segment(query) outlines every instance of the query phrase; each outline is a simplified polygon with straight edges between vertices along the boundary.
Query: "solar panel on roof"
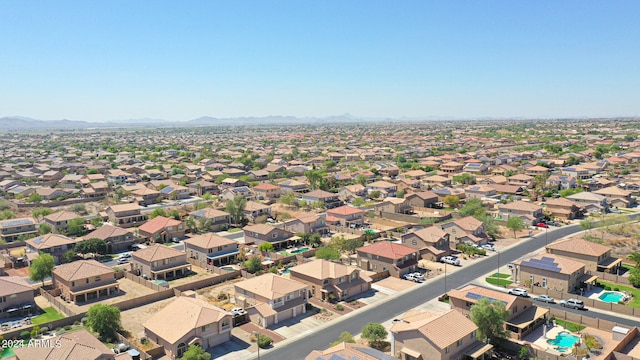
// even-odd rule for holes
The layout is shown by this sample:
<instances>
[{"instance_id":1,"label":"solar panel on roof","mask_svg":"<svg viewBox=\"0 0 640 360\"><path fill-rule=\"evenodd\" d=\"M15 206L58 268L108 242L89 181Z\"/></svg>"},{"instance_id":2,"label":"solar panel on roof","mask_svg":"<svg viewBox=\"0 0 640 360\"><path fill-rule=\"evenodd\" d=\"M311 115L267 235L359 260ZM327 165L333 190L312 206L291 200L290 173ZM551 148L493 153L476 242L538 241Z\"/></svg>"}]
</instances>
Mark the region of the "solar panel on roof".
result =
<instances>
[{"instance_id":1,"label":"solar panel on roof","mask_svg":"<svg viewBox=\"0 0 640 360\"><path fill-rule=\"evenodd\" d=\"M7 227L12 226L16 226L27 225L32 224L32 221L27 219L11 219L13 220L8 220L1 222L2 226L6 226Z\"/></svg>"},{"instance_id":2,"label":"solar panel on roof","mask_svg":"<svg viewBox=\"0 0 640 360\"><path fill-rule=\"evenodd\" d=\"M42 242L42 237L37 237L39 238L36 238L32 241L37 244L41 244Z\"/></svg>"},{"instance_id":3,"label":"solar panel on roof","mask_svg":"<svg viewBox=\"0 0 640 360\"><path fill-rule=\"evenodd\" d=\"M505 304L506 306L507 302L505 301L500 300L485 296L471 292L467 292L466 297L471 299L478 300L482 298L486 298L490 301L499 301Z\"/></svg>"}]
</instances>

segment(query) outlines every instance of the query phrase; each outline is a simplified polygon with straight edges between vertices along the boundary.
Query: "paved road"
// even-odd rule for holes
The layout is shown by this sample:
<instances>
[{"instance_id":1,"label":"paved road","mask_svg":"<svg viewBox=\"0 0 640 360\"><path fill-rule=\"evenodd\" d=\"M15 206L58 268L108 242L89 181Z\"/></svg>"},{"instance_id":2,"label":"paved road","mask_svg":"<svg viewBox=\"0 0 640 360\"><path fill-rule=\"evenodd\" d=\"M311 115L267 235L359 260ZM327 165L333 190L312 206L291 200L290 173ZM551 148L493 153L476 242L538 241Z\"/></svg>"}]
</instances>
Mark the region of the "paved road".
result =
<instances>
[{"instance_id":1,"label":"paved road","mask_svg":"<svg viewBox=\"0 0 640 360\"><path fill-rule=\"evenodd\" d=\"M434 281L410 289L401 296L388 298L372 306L365 307L357 316L340 319L331 322L315 331L312 337L286 340L273 349L262 351L261 356L262 360L303 359L311 350L327 348L331 342L335 341L340 332L347 331L356 335L368 322L382 323L390 319L396 318L407 311L439 296L451 288L457 288L474 280L481 274L487 273L519 258L526 254L534 252L545 246L546 242L551 242L581 230L580 226L576 224L566 226L539 234L530 239L522 241L516 246L500 252L499 256L493 256L466 266L463 270L452 273L446 277L446 290L444 277L440 277ZM605 314L598 314L598 317L608 320L628 324L628 320ZM633 214L630 218L635 219L639 214Z\"/></svg>"}]
</instances>

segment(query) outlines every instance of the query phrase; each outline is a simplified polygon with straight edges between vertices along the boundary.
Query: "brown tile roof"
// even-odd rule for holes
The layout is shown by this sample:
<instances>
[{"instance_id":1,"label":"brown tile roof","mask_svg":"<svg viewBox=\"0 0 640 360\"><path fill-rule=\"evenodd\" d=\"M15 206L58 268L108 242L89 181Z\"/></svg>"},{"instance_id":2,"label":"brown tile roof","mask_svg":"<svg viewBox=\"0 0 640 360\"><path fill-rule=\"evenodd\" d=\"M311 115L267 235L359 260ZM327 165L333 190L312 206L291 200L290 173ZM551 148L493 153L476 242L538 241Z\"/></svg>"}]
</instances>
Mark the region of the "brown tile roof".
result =
<instances>
[{"instance_id":1,"label":"brown tile roof","mask_svg":"<svg viewBox=\"0 0 640 360\"><path fill-rule=\"evenodd\" d=\"M112 237L124 236L128 234L132 234L132 232L128 230L115 226L108 224L106 224L88 234L83 237L83 239L87 239L96 238L100 239L105 240Z\"/></svg>"},{"instance_id":2,"label":"brown tile roof","mask_svg":"<svg viewBox=\"0 0 640 360\"><path fill-rule=\"evenodd\" d=\"M450 310L440 314L432 314L424 311L423 316L417 316L413 311L408 323L407 320L397 322L392 325L391 331L395 333L410 331L417 331L440 349L444 349L462 339L478 329L478 328L472 321L456 310ZM455 324L455 326L450 325Z\"/></svg>"},{"instance_id":3,"label":"brown tile roof","mask_svg":"<svg viewBox=\"0 0 640 360\"><path fill-rule=\"evenodd\" d=\"M199 215L197 216L202 216L206 218L213 218L217 217L230 216L230 214L224 211L216 209L211 208L207 208L207 209L198 210L191 213L192 215L197 212L202 212L203 212L203 215Z\"/></svg>"},{"instance_id":4,"label":"brown tile roof","mask_svg":"<svg viewBox=\"0 0 640 360\"><path fill-rule=\"evenodd\" d=\"M260 210L267 209L271 208L271 206L265 205L257 202L251 201L247 201L245 207L245 211L255 211Z\"/></svg>"},{"instance_id":5,"label":"brown tile roof","mask_svg":"<svg viewBox=\"0 0 640 360\"><path fill-rule=\"evenodd\" d=\"M468 294L475 294L481 297L485 297L491 300L495 300L502 301L505 305L505 309L510 309L514 302L516 301L517 297L504 292L486 288L480 286L474 285L468 285L460 289L453 289L448 292L448 295L453 298L462 299L468 302L475 303L478 301L477 296L467 297Z\"/></svg>"},{"instance_id":6,"label":"brown tile roof","mask_svg":"<svg viewBox=\"0 0 640 360\"><path fill-rule=\"evenodd\" d=\"M441 239L449 235L439 227L435 226L430 226L407 234L402 237L409 237L412 233L424 241L430 243L436 243Z\"/></svg>"},{"instance_id":7,"label":"brown tile roof","mask_svg":"<svg viewBox=\"0 0 640 360\"><path fill-rule=\"evenodd\" d=\"M321 199L332 198L337 196L337 194L321 190L314 190L312 191L307 193L303 195L305 197Z\"/></svg>"},{"instance_id":8,"label":"brown tile roof","mask_svg":"<svg viewBox=\"0 0 640 360\"><path fill-rule=\"evenodd\" d=\"M236 283L235 286L239 288L268 299L274 299L282 297L289 293L308 288L308 286L300 282L270 273L268 273Z\"/></svg>"},{"instance_id":9,"label":"brown tile roof","mask_svg":"<svg viewBox=\"0 0 640 360\"><path fill-rule=\"evenodd\" d=\"M115 357L113 352L86 330L81 330L64 334L54 338L50 339L52 344L59 344L55 341L60 340L59 346L23 347L15 348L14 352L17 357L21 359L58 360L64 359L67 360L84 360L107 359Z\"/></svg>"},{"instance_id":10,"label":"brown tile roof","mask_svg":"<svg viewBox=\"0 0 640 360\"><path fill-rule=\"evenodd\" d=\"M207 233L205 234L197 235L191 238L183 241L184 243L202 248L204 249L208 249L220 246L231 245L239 245L235 240L230 239L217 235L213 233Z\"/></svg>"},{"instance_id":11,"label":"brown tile roof","mask_svg":"<svg viewBox=\"0 0 640 360\"><path fill-rule=\"evenodd\" d=\"M269 183L263 183L259 184L252 188L255 190L273 190L280 189L280 187Z\"/></svg>"},{"instance_id":12,"label":"brown tile roof","mask_svg":"<svg viewBox=\"0 0 640 360\"><path fill-rule=\"evenodd\" d=\"M379 350L373 349L365 345L352 343L347 343L343 342L323 351L315 350L310 353L304 360L342 359L359 360L379 360L383 359L387 360L396 358L381 352Z\"/></svg>"},{"instance_id":13,"label":"brown tile roof","mask_svg":"<svg viewBox=\"0 0 640 360\"><path fill-rule=\"evenodd\" d=\"M527 258L517 260L513 262L513 263L522 267L527 267L539 269L542 267L537 264L536 260L548 260L548 264L553 264L559 271L549 270L547 271L557 272L563 274L572 274L576 272L580 269L585 267L585 264L581 262L569 259L564 257L545 253L534 256ZM545 269L551 266L544 265ZM534 262L530 261L533 260Z\"/></svg>"},{"instance_id":14,"label":"brown tile roof","mask_svg":"<svg viewBox=\"0 0 640 360\"><path fill-rule=\"evenodd\" d=\"M52 273L67 281L74 281L88 278L96 276L110 275L113 276L114 270L94 260L78 260L73 262L57 266L57 267L53 269Z\"/></svg>"},{"instance_id":15,"label":"brown tile roof","mask_svg":"<svg viewBox=\"0 0 640 360\"><path fill-rule=\"evenodd\" d=\"M621 188L617 186L611 186L595 191L596 194L603 195L612 195L626 197L630 195L630 192Z\"/></svg>"},{"instance_id":16,"label":"brown tile roof","mask_svg":"<svg viewBox=\"0 0 640 360\"><path fill-rule=\"evenodd\" d=\"M548 249L563 251L569 252L577 254L582 254L592 256L600 256L606 253L611 250L611 248L603 245L584 240L579 238L572 237L570 238L562 239L554 242L546 246L547 250Z\"/></svg>"},{"instance_id":17,"label":"brown tile roof","mask_svg":"<svg viewBox=\"0 0 640 360\"><path fill-rule=\"evenodd\" d=\"M563 207L570 207L575 206L579 208L580 206L576 203L568 199L564 198L548 198L550 199L546 199L545 203L547 206L554 207L558 206Z\"/></svg>"},{"instance_id":18,"label":"brown tile roof","mask_svg":"<svg viewBox=\"0 0 640 360\"><path fill-rule=\"evenodd\" d=\"M524 211L533 212L542 209L542 207L538 205L529 202L521 201L514 201L516 202L509 203L502 205L499 206L500 209L507 209Z\"/></svg>"},{"instance_id":19,"label":"brown tile roof","mask_svg":"<svg viewBox=\"0 0 640 360\"><path fill-rule=\"evenodd\" d=\"M478 220L472 216L468 216L454 221L454 223L464 230L467 231L474 231L482 226L483 226L483 222L479 220Z\"/></svg>"},{"instance_id":20,"label":"brown tile roof","mask_svg":"<svg viewBox=\"0 0 640 360\"><path fill-rule=\"evenodd\" d=\"M61 211L59 212L53 213L44 217L44 219L54 222L61 221L66 221L73 220L73 219L81 217L81 216L73 212L65 211Z\"/></svg>"},{"instance_id":21,"label":"brown tile roof","mask_svg":"<svg viewBox=\"0 0 640 360\"><path fill-rule=\"evenodd\" d=\"M0 296L6 296L30 291L33 292L33 288L21 277L17 276L6 276L0 277Z\"/></svg>"},{"instance_id":22,"label":"brown tile roof","mask_svg":"<svg viewBox=\"0 0 640 360\"><path fill-rule=\"evenodd\" d=\"M364 214L364 211L360 209L346 205L328 210L325 212L329 215L345 215L360 214Z\"/></svg>"},{"instance_id":23,"label":"brown tile roof","mask_svg":"<svg viewBox=\"0 0 640 360\"><path fill-rule=\"evenodd\" d=\"M244 227L243 228L244 231L248 231L253 232L260 234L265 235L276 229L278 229L271 225L263 224L256 224L254 225L248 225Z\"/></svg>"},{"instance_id":24,"label":"brown tile roof","mask_svg":"<svg viewBox=\"0 0 640 360\"><path fill-rule=\"evenodd\" d=\"M328 261L323 259L318 259L313 261L290 268L290 272L293 274L301 274L317 279L329 279L327 278L336 279L345 276L351 275L356 269L350 268L345 265Z\"/></svg>"},{"instance_id":25,"label":"brown tile roof","mask_svg":"<svg viewBox=\"0 0 640 360\"><path fill-rule=\"evenodd\" d=\"M55 246L59 246L73 244L77 243L77 240L75 240L59 234L50 234L52 233L26 240L26 243L31 247L38 250L50 248Z\"/></svg>"},{"instance_id":26,"label":"brown tile roof","mask_svg":"<svg viewBox=\"0 0 640 360\"><path fill-rule=\"evenodd\" d=\"M157 216L139 227L138 230L151 234L155 234L159 232L168 227L172 226L176 227L183 223L178 220L171 218L167 218L163 216Z\"/></svg>"},{"instance_id":27,"label":"brown tile roof","mask_svg":"<svg viewBox=\"0 0 640 360\"><path fill-rule=\"evenodd\" d=\"M108 209L110 208L114 213L123 212L133 211L135 210L139 211L140 210L140 206L138 204L134 203L129 203L131 204L124 204L112 205L108 207Z\"/></svg>"},{"instance_id":28,"label":"brown tile roof","mask_svg":"<svg viewBox=\"0 0 640 360\"><path fill-rule=\"evenodd\" d=\"M154 245L134 252L132 254L133 259L138 259L149 262L161 260L179 256L184 256L185 253L170 247L159 244Z\"/></svg>"},{"instance_id":29,"label":"brown tile roof","mask_svg":"<svg viewBox=\"0 0 640 360\"><path fill-rule=\"evenodd\" d=\"M156 313L143 324L144 327L169 343L174 344L189 333L203 326L213 324L217 324L226 317L231 321L231 315L225 311L208 302L195 298L180 296Z\"/></svg>"},{"instance_id":30,"label":"brown tile roof","mask_svg":"<svg viewBox=\"0 0 640 360\"><path fill-rule=\"evenodd\" d=\"M373 244L361 247L356 249L356 251L374 255L382 256L387 258L396 259L400 259L406 256L417 252L417 250L400 244L385 241L381 241Z\"/></svg>"}]
</instances>

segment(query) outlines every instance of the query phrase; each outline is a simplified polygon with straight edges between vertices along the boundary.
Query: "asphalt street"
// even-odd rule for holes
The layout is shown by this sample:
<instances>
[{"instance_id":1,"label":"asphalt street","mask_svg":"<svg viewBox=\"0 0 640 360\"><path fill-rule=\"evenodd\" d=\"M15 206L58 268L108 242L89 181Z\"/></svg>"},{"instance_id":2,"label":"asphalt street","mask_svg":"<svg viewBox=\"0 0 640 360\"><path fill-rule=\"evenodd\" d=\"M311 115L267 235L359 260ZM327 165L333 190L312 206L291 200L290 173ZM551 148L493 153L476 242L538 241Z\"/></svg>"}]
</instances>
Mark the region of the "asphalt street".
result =
<instances>
[{"instance_id":1,"label":"asphalt street","mask_svg":"<svg viewBox=\"0 0 640 360\"><path fill-rule=\"evenodd\" d=\"M390 297L372 306L364 308L355 316L338 319L328 323L308 336L285 340L277 346L271 349L261 351L261 360L302 359L312 351L328 348L330 343L336 340L339 333L345 331L355 334L359 333L362 327L371 322L376 323L382 323L388 320L400 317L403 313L437 297L441 295L450 289L459 287L471 282L482 274L488 273L527 254L536 252L548 243L577 232L581 231L580 225L576 224L558 228L522 241L518 245L500 252L499 256L493 256L466 266L463 270L452 273L446 276L446 289L444 276L420 286L413 287L397 297ZM597 314L601 318L607 320L629 325L630 321L624 318L606 314ZM635 219L639 214L633 214L630 218ZM581 312L587 315L588 310Z\"/></svg>"}]
</instances>

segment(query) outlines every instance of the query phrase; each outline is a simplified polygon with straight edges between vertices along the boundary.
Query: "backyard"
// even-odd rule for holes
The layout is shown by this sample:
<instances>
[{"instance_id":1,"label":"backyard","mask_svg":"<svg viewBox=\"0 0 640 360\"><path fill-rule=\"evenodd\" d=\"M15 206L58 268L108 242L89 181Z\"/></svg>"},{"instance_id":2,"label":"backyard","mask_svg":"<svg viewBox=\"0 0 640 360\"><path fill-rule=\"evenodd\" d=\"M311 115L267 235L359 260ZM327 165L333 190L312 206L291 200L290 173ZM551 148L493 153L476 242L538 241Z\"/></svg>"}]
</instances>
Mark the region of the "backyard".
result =
<instances>
[{"instance_id":1,"label":"backyard","mask_svg":"<svg viewBox=\"0 0 640 360\"><path fill-rule=\"evenodd\" d=\"M47 323L64 318L64 315L59 313L55 308L51 307L43 309L44 313L33 318L31 320L33 324L38 325Z\"/></svg>"},{"instance_id":2,"label":"backyard","mask_svg":"<svg viewBox=\"0 0 640 360\"><path fill-rule=\"evenodd\" d=\"M599 281L602 286L608 286L612 289L616 289L620 291L624 291L632 295L632 297L628 304L626 305L637 308L640 308L640 289L627 286L610 283Z\"/></svg>"}]
</instances>

